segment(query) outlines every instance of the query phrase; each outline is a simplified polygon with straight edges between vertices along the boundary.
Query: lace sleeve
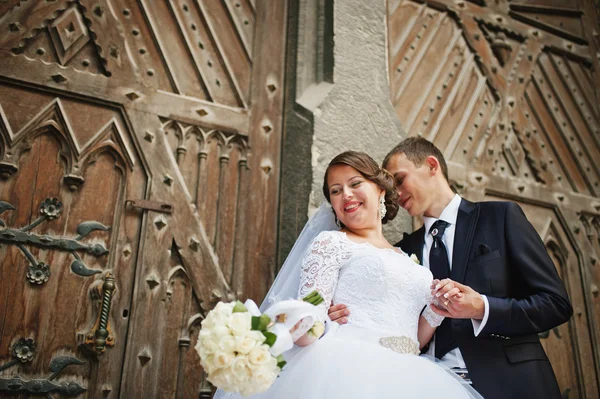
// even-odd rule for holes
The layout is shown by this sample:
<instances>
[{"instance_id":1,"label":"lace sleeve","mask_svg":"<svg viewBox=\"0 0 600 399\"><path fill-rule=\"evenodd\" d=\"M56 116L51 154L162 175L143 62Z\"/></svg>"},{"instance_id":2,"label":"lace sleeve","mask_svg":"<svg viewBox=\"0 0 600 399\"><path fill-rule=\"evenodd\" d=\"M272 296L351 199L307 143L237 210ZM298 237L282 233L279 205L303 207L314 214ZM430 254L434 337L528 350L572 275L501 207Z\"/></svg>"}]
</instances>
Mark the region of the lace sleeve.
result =
<instances>
[{"instance_id":1,"label":"lace sleeve","mask_svg":"<svg viewBox=\"0 0 600 399\"><path fill-rule=\"evenodd\" d=\"M324 302L317 306L327 311L333 298L338 281L339 272L343 256L341 244L335 235L335 232L323 232L314 239L303 259L302 264L298 297L302 298L314 290L317 290L323 298Z\"/></svg>"},{"instance_id":2,"label":"lace sleeve","mask_svg":"<svg viewBox=\"0 0 600 399\"><path fill-rule=\"evenodd\" d=\"M422 315L426 320L432 327L438 327L443 322L444 318L444 316L442 316L434 312L431 307L431 304L428 304L423 311Z\"/></svg>"},{"instance_id":3,"label":"lace sleeve","mask_svg":"<svg viewBox=\"0 0 600 399\"><path fill-rule=\"evenodd\" d=\"M428 289L425 296L425 301L427 305L421 314L432 327L438 327L443 321L445 317L438 314L434 312L431 306L436 303L437 299L431 294Z\"/></svg>"}]
</instances>

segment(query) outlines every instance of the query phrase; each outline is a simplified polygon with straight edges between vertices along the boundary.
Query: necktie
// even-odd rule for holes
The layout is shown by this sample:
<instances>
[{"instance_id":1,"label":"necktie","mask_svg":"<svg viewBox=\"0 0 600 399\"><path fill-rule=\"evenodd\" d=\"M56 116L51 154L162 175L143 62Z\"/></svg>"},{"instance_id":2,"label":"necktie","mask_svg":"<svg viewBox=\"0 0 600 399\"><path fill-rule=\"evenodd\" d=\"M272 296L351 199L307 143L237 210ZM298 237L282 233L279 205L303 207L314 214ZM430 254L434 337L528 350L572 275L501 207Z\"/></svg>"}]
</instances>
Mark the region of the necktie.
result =
<instances>
[{"instance_id":1,"label":"necktie","mask_svg":"<svg viewBox=\"0 0 600 399\"><path fill-rule=\"evenodd\" d=\"M444 279L450 277L450 269L447 251L442 239L446 228L450 225L448 223L442 220L437 220L431 227L429 231L433 239L433 244L429 253L429 261L430 269L435 279Z\"/></svg>"},{"instance_id":2,"label":"necktie","mask_svg":"<svg viewBox=\"0 0 600 399\"><path fill-rule=\"evenodd\" d=\"M429 261L430 269L434 277L441 280L450 276L450 266L446 247L442 239L446 228L450 225L442 220L437 220L431 227L429 232L432 236L433 240L433 244L429 253ZM457 344L453 337L451 326L451 320L446 318L436 330L435 339L435 357L441 359L447 353L457 347Z\"/></svg>"}]
</instances>

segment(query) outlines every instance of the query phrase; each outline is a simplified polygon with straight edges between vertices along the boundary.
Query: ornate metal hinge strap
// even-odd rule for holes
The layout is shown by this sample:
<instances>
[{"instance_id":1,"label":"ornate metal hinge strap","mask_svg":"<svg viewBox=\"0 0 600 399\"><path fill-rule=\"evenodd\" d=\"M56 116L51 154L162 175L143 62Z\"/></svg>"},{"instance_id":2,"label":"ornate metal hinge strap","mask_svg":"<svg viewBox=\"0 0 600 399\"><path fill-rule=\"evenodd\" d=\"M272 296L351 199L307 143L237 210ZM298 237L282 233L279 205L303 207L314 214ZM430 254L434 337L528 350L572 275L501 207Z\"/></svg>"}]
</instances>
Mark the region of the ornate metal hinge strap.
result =
<instances>
[{"instance_id":1,"label":"ornate metal hinge strap","mask_svg":"<svg viewBox=\"0 0 600 399\"><path fill-rule=\"evenodd\" d=\"M134 200L129 199L125 201L126 206L135 208L163 213L171 214L173 211L173 205L165 203L154 201L140 199Z\"/></svg>"},{"instance_id":2,"label":"ornate metal hinge strap","mask_svg":"<svg viewBox=\"0 0 600 399\"><path fill-rule=\"evenodd\" d=\"M48 235L40 235L29 232L34 228L44 222L58 218L62 212L62 204L57 198L47 198L40 206L40 217L27 226L18 229L6 228L5 222L0 218L0 226L4 228L0 230L0 243L17 246L22 252L29 262L27 278L32 284L42 284L49 280L50 274L50 265L37 261L25 245L29 245L70 252L75 259L71 264L71 270L80 276L88 277L103 271L95 269L89 269L83 262L77 251L84 251L91 255L98 257L105 255L109 252L102 244L84 244L79 241L94 231L107 231L108 227L96 221L88 221L80 223L77 229L78 236L74 239L62 237L55 237ZM8 202L0 201L0 215L8 210L16 210L14 206Z\"/></svg>"},{"instance_id":3,"label":"ornate metal hinge strap","mask_svg":"<svg viewBox=\"0 0 600 399\"><path fill-rule=\"evenodd\" d=\"M50 393L56 393L65 396L74 397L88 390L74 381L62 381L58 383L51 382L60 375L65 368L70 365L82 365L86 363L72 356L61 355L53 358L50 363L49 368L52 373L47 379L24 379L19 376L8 378L0 378L0 392L9 392L14 394L21 393L36 395L46 395L47 398L51 398ZM37 346L35 342L31 339L20 338L11 348L11 353L16 358L0 366L0 371L7 369L19 363L25 364L32 361L36 353Z\"/></svg>"},{"instance_id":4,"label":"ornate metal hinge strap","mask_svg":"<svg viewBox=\"0 0 600 399\"><path fill-rule=\"evenodd\" d=\"M114 337L110 334L109 321L109 316L111 308L111 303L114 291L116 289L114 277L109 273L106 273L105 280L102 289L103 291L101 309L100 315L98 319L97 326L93 335L90 334L86 340L86 344L91 344L94 348L97 354L102 354L105 350L107 345L114 345Z\"/></svg>"}]
</instances>

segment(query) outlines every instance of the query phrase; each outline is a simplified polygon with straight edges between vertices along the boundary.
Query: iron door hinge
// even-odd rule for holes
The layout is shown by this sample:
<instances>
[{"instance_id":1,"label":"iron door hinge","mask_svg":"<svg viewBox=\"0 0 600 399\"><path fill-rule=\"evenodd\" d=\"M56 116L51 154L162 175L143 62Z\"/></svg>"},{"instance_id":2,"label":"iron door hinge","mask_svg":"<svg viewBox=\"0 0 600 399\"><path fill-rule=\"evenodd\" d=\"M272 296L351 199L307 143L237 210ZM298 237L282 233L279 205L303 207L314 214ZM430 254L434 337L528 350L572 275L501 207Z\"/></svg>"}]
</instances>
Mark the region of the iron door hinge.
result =
<instances>
[{"instance_id":1,"label":"iron door hinge","mask_svg":"<svg viewBox=\"0 0 600 399\"><path fill-rule=\"evenodd\" d=\"M153 211L163 213L171 214L173 211L173 205L156 201L153 201L140 199L132 200L130 199L125 201L126 207L130 207L145 210Z\"/></svg>"}]
</instances>

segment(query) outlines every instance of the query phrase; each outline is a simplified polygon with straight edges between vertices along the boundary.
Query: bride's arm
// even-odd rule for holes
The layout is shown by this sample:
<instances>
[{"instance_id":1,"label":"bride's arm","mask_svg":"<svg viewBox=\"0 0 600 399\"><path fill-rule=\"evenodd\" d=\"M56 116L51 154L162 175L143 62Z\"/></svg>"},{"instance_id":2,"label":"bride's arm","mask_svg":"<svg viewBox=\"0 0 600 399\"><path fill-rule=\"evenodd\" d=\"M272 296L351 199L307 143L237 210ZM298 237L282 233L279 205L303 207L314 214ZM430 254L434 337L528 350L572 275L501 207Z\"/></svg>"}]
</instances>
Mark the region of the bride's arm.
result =
<instances>
[{"instance_id":1,"label":"bride's arm","mask_svg":"<svg viewBox=\"0 0 600 399\"><path fill-rule=\"evenodd\" d=\"M422 314L419 319L418 332L419 349L421 349L430 342L437 328L432 326Z\"/></svg>"},{"instance_id":2,"label":"bride's arm","mask_svg":"<svg viewBox=\"0 0 600 399\"><path fill-rule=\"evenodd\" d=\"M319 338L314 335L308 334L315 321L324 322L326 318L327 311L333 298L338 281L340 265L343 258L342 249L335 232L322 232L313 241L302 262L298 298L303 298L314 290L318 291L324 300L318 307L323 310L323 316L322 320L303 320L296 325L292 333L295 338L295 343L300 346L308 346Z\"/></svg>"},{"instance_id":3,"label":"bride's arm","mask_svg":"<svg viewBox=\"0 0 600 399\"><path fill-rule=\"evenodd\" d=\"M436 304L434 296L429 291L424 298L427 305L424 310L423 310L419 319L418 332L418 339L420 348L422 348L430 342L437 328L445 318L432 310L432 305ZM440 280L433 280L431 286L432 289Z\"/></svg>"}]
</instances>

